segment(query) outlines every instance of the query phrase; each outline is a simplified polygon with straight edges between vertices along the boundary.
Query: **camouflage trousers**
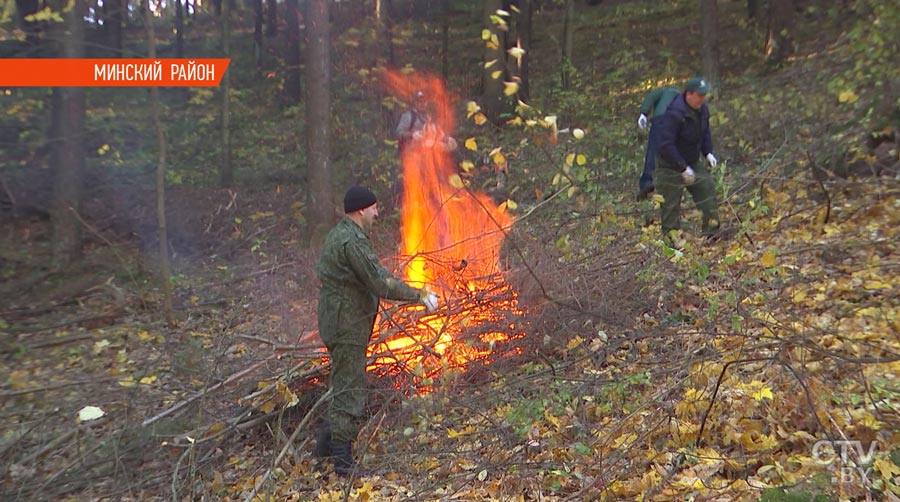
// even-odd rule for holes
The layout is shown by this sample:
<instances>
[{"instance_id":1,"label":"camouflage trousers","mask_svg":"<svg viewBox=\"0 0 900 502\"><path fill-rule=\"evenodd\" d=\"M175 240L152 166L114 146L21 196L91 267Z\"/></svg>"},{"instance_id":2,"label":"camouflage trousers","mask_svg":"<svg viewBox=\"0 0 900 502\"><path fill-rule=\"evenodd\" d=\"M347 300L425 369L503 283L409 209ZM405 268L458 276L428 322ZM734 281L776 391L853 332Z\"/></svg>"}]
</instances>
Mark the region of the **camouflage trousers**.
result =
<instances>
[{"instance_id":1,"label":"camouflage trousers","mask_svg":"<svg viewBox=\"0 0 900 502\"><path fill-rule=\"evenodd\" d=\"M696 205L702 212L702 230L705 235L715 233L719 226L715 183L710 172L702 162L695 162L696 166L692 166L696 174L696 181L691 185L685 185L680 172L660 164L655 172L655 182L656 192L664 198L661 208L661 222L663 237L667 237L670 231L681 229L681 205L685 187L691 195Z\"/></svg>"},{"instance_id":2,"label":"camouflage trousers","mask_svg":"<svg viewBox=\"0 0 900 502\"><path fill-rule=\"evenodd\" d=\"M366 346L357 344L334 343L328 346L328 351L331 358L332 366L330 376L330 387L332 391L332 399L328 413L328 418L331 428L332 442L347 442L355 440L364 420L364 413L367 395L366 382Z\"/></svg>"}]
</instances>

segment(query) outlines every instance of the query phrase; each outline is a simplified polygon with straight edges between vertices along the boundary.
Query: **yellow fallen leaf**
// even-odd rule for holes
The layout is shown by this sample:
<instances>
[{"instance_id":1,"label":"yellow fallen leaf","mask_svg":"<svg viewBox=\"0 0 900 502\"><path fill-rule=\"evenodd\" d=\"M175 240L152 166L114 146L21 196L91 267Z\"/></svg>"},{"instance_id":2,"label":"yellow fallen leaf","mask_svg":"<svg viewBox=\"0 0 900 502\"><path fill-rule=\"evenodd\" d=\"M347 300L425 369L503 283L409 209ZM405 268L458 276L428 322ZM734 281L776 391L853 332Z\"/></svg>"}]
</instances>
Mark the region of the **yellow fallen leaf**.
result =
<instances>
[{"instance_id":1,"label":"yellow fallen leaf","mask_svg":"<svg viewBox=\"0 0 900 502\"><path fill-rule=\"evenodd\" d=\"M487 122L487 117L482 113L476 113L473 120L476 124L477 125L481 125Z\"/></svg>"},{"instance_id":2,"label":"yellow fallen leaf","mask_svg":"<svg viewBox=\"0 0 900 502\"><path fill-rule=\"evenodd\" d=\"M510 96L516 94L519 88L519 84L515 82L504 82L504 91L503 91L506 96Z\"/></svg>"},{"instance_id":3,"label":"yellow fallen leaf","mask_svg":"<svg viewBox=\"0 0 900 502\"><path fill-rule=\"evenodd\" d=\"M517 203L514 201L510 199L508 199L505 201L507 209L513 210L517 208Z\"/></svg>"},{"instance_id":4,"label":"yellow fallen leaf","mask_svg":"<svg viewBox=\"0 0 900 502\"><path fill-rule=\"evenodd\" d=\"M584 138L585 134L584 130L580 128L575 128L572 133L574 138L576 139L580 139Z\"/></svg>"},{"instance_id":5,"label":"yellow fallen leaf","mask_svg":"<svg viewBox=\"0 0 900 502\"><path fill-rule=\"evenodd\" d=\"M463 160L459 165L463 172L467 173L471 172L474 168L474 164L473 162L468 160Z\"/></svg>"},{"instance_id":6,"label":"yellow fallen leaf","mask_svg":"<svg viewBox=\"0 0 900 502\"><path fill-rule=\"evenodd\" d=\"M752 397L757 401L761 401L762 399L767 398L771 400L774 399L773 393L769 387L763 387L758 390L752 393Z\"/></svg>"},{"instance_id":7,"label":"yellow fallen leaf","mask_svg":"<svg viewBox=\"0 0 900 502\"><path fill-rule=\"evenodd\" d=\"M854 91L850 90L845 90L840 93L838 98L840 103L846 103L851 104L857 101L859 97Z\"/></svg>"},{"instance_id":8,"label":"yellow fallen leaf","mask_svg":"<svg viewBox=\"0 0 900 502\"><path fill-rule=\"evenodd\" d=\"M157 375L152 375L145 377L141 378L140 383L146 385L151 384L157 380Z\"/></svg>"},{"instance_id":9,"label":"yellow fallen leaf","mask_svg":"<svg viewBox=\"0 0 900 502\"><path fill-rule=\"evenodd\" d=\"M765 267L771 267L775 265L777 260L776 259L776 253L772 250L767 250L760 259L760 264Z\"/></svg>"},{"instance_id":10,"label":"yellow fallen leaf","mask_svg":"<svg viewBox=\"0 0 900 502\"><path fill-rule=\"evenodd\" d=\"M576 153L570 153L566 155L565 160L565 164L570 167L573 166L575 158Z\"/></svg>"},{"instance_id":11,"label":"yellow fallen leaf","mask_svg":"<svg viewBox=\"0 0 900 502\"><path fill-rule=\"evenodd\" d=\"M578 154L576 157L576 163L579 165L583 165L587 162L587 157L583 154Z\"/></svg>"}]
</instances>

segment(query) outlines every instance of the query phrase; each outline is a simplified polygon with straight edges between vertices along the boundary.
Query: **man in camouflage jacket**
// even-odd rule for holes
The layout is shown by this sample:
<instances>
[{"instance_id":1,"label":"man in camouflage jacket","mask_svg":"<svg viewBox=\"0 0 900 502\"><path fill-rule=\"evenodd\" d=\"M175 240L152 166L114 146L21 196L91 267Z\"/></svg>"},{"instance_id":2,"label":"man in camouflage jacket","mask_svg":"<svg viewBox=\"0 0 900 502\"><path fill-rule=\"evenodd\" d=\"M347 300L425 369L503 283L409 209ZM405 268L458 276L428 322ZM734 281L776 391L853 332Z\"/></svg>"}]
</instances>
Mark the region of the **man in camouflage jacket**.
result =
<instances>
[{"instance_id":1,"label":"man in camouflage jacket","mask_svg":"<svg viewBox=\"0 0 900 502\"><path fill-rule=\"evenodd\" d=\"M366 232L378 215L376 196L364 187L352 187L345 193L344 208L346 214L327 236L322 254L316 266L316 271L321 283L318 307L318 323L320 335L327 348L332 364L330 379L332 399L328 413L328 423L321 429L317 439L316 452L317 456L333 456L335 471L341 475L351 474L356 468L352 454L352 442L356 437L362 424L366 397L365 381L366 349L373 330L380 298L402 301L422 301L430 312L437 308L438 297L426 289L417 289L396 278L380 264Z\"/></svg>"}]
</instances>

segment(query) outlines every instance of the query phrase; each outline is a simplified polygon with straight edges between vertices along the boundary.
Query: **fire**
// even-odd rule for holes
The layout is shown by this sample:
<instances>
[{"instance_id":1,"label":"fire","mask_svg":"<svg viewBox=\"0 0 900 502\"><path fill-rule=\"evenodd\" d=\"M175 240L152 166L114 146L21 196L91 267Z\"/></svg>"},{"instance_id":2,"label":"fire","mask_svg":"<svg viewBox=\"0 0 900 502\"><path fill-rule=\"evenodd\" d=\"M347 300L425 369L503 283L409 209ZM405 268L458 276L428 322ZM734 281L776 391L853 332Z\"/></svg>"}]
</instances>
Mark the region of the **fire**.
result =
<instances>
[{"instance_id":1,"label":"fire","mask_svg":"<svg viewBox=\"0 0 900 502\"><path fill-rule=\"evenodd\" d=\"M485 194L470 191L460 183L453 155L454 139L453 100L438 77L421 73L403 74L388 71L386 78L390 91L409 104L415 92L422 91L426 97L428 121L421 138L407 145L402 154L403 194L401 213L401 254L408 259L404 272L411 284L428 287L442 298L443 307L433 314L406 316L381 316L377 328L378 334L397 333L369 349L374 362L369 369L382 371L388 366L411 374L426 386L428 379L437 377L447 369L465 368L471 362L488 358L498 343L517 336L517 322L523 314L517 307L517 293L504 281L499 265L500 247L513 218ZM411 312L423 310L422 306L415 305L402 308ZM403 319L415 324L408 326L398 325Z\"/></svg>"}]
</instances>

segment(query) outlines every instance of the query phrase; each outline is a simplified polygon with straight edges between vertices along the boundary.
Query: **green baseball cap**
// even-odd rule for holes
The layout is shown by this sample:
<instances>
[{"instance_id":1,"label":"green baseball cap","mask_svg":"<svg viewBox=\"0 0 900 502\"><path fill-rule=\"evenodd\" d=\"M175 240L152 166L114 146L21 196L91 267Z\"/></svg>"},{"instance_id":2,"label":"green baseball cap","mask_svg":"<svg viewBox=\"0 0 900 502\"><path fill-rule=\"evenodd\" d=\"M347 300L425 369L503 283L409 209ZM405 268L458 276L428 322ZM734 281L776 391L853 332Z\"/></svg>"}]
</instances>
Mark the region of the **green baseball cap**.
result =
<instances>
[{"instance_id":1,"label":"green baseball cap","mask_svg":"<svg viewBox=\"0 0 900 502\"><path fill-rule=\"evenodd\" d=\"M707 94L709 91L709 87L707 82L705 78L701 77L696 77L687 81L684 87L684 91L691 91L696 92L700 94Z\"/></svg>"}]
</instances>

